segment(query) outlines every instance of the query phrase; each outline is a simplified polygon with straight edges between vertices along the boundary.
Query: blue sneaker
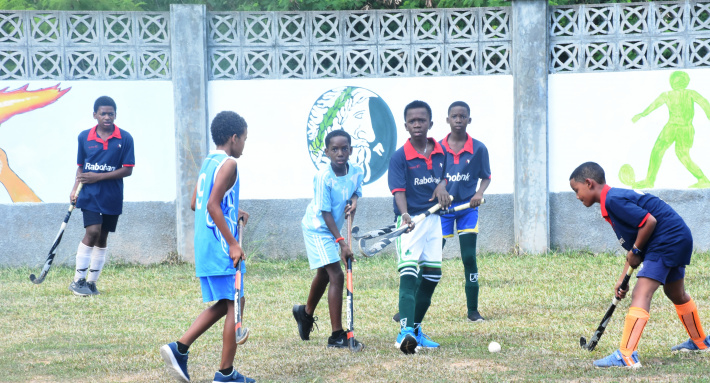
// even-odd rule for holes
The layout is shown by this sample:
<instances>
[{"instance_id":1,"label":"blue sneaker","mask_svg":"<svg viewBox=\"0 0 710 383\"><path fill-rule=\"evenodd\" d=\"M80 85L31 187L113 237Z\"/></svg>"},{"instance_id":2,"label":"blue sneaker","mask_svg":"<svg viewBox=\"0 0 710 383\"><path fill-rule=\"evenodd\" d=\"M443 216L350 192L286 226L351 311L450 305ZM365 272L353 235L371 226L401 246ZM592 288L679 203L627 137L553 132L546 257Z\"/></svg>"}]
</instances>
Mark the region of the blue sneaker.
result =
<instances>
[{"instance_id":1,"label":"blue sneaker","mask_svg":"<svg viewBox=\"0 0 710 383\"><path fill-rule=\"evenodd\" d=\"M634 351L630 357L624 357L618 348L614 353L604 358L594 361L593 365L598 368L617 367L622 367L631 368L635 369L641 367L638 356L638 352Z\"/></svg>"},{"instance_id":2,"label":"blue sneaker","mask_svg":"<svg viewBox=\"0 0 710 383\"><path fill-rule=\"evenodd\" d=\"M174 342L164 345L160 349L160 354L163 358L170 374L176 379L181 382L190 382L190 379L187 368L187 364L189 351L184 354L179 353L177 349L177 342Z\"/></svg>"},{"instance_id":3,"label":"blue sneaker","mask_svg":"<svg viewBox=\"0 0 710 383\"><path fill-rule=\"evenodd\" d=\"M706 348L701 350L692 340L693 339L688 339L687 341L673 347L671 349L672 352L676 352L680 351L685 352L696 351L700 351L705 352L710 351L710 335L708 335L704 341Z\"/></svg>"},{"instance_id":4,"label":"blue sneaker","mask_svg":"<svg viewBox=\"0 0 710 383\"><path fill-rule=\"evenodd\" d=\"M439 348L440 344L437 343L433 341L425 334L423 332L420 327L418 327L416 333L416 339L418 344L418 348L429 348L427 349Z\"/></svg>"},{"instance_id":5,"label":"blue sneaker","mask_svg":"<svg viewBox=\"0 0 710 383\"><path fill-rule=\"evenodd\" d=\"M417 345L417 339L414 333L414 329L410 327L402 328L397 338L395 343L395 347L399 348L404 354L412 354L416 353Z\"/></svg>"},{"instance_id":6,"label":"blue sneaker","mask_svg":"<svg viewBox=\"0 0 710 383\"><path fill-rule=\"evenodd\" d=\"M223 375L221 372L217 371L213 380L213 383L235 382L244 383L252 383L256 381L241 374L234 369L230 375Z\"/></svg>"}]
</instances>

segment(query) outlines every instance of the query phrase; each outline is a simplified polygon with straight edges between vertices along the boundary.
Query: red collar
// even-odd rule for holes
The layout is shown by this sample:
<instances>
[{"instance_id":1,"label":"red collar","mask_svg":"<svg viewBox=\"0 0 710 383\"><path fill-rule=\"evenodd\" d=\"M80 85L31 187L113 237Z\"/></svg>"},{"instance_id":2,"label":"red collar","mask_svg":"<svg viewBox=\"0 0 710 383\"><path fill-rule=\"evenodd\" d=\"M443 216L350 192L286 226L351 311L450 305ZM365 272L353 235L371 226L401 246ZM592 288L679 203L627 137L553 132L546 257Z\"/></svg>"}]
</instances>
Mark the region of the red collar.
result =
<instances>
[{"instance_id":1,"label":"red collar","mask_svg":"<svg viewBox=\"0 0 710 383\"><path fill-rule=\"evenodd\" d=\"M605 205L606 197L608 192L611 188L610 186L605 184L601 192L600 197L600 207L602 216L607 220L609 216Z\"/></svg>"},{"instance_id":2,"label":"red collar","mask_svg":"<svg viewBox=\"0 0 710 383\"><path fill-rule=\"evenodd\" d=\"M96 134L97 126L94 126L90 131L87 138L87 141L96 141L103 144L103 149L106 150L108 149L108 141L112 138L116 138L121 139L120 129L114 123L114 130L112 134L104 141L101 137Z\"/></svg>"},{"instance_id":3,"label":"red collar","mask_svg":"<svg viewBox=\"0 0 710 383\"><path fill-rule=\"evenodd\" d=\"M428 158L417 152L411 143L411 138L406 141L404 145L404 149L406 160L411 160L416 158L420 158L426 161L427 169L432 169L432 162L431 157L435 154L439 153L443 155L444 153L442 148L440 144L435 140L429 137L427 140L433 142L434 148L432 152L430 153Z\"/></svg>"},{"instance_id":4,"label":"red collar","mask_svg":"<svg viewBox=\"0 0 710 383\"><path fill-rule=\"evenodd\" d=\"M450 133L443 139L443 147L446 148L446 151L453 154L454 160L454 164L458 164L460 156L463 152L468 152L473 154L473 140L471 136L467 134L467 140L462 149L458 153L454 153L451 149L448 143L448 139L451 133Z\"/></svg>"}]
</instances>

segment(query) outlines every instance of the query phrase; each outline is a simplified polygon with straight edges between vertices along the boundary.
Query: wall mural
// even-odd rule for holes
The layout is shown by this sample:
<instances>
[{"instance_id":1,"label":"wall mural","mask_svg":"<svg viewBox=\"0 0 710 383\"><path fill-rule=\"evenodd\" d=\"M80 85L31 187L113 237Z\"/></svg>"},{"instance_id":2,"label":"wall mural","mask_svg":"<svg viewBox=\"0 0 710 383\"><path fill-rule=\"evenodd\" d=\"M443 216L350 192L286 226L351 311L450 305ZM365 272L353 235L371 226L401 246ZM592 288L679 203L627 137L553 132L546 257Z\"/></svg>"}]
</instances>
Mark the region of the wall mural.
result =
<instances>
[{"instance_id":1,"label":"wall mural","mask_svg":"<svg viewBox=\"0 0 710 383\"><path fill-rule=\"evenodd\" d=\"M452 130L446 120L449 105L456 100L465 100L471 107L472 122L467 129L470 135L484 143L488 147L494 180L487 192L493 194L513 193L513 76L502 76L416 77L321 79L214 80L208 83L209 116L210 120L221 110L233 110L244 117L248 125L248 139L239 166L241 184L240 199L313 199L313 176L321 166L328 166L329 160L323 154L325 135L335 129L343 129L351 135L353 151L350 157L351 162L360 166L365 172L363 197L392 197L386 177L390 156L410 138L405 129L403 112L406 105L416 99L426 101L432 107L433 125L428 135L440 141Z\"/></svg>"},{"instance_id":2,"label":"wall mural","mask_svg":"<svg viewBox=\"0 0 710 383\"><path fill-rule=\"evenodd\" d=\"M396 126L393 114L385 101L372 91L361 87L346 86L332 89L322 94L314 103L309 114L307 125L307 142L310 159L317 168L329 165L329 160L324 154L325 147L324 138L330 131L341 129L346 131L351 135L352 145L352 152L350 161L360 166L364 171L364 185L369 184L377 180L387 171L390 158L396 149L397 137Z\"/></svg>"},{"instance_id":3,"label":"wall mural","mask_svg":"<svg viewBox=\"0 0 710 383\"><path fill-rule=\"evenodd\" d=\"M705 113L706 117L710 120L710 103L695 90L687 89L690 82L690 76L684 71L675 71L670 76L670 85L672 90L661 93L644 111L636 115L632 119L633 124L647 116L660 107L666 105L669 115L668 121L661 131L651 151L646 178L636 182L633 168L628 164L624 164L619 171L619 180L626 185L639 189L646 188L653 188L666 150L675 143L675 153L678 159L689 172L699 181L688 188L710 188L710 182L701 169L691 158L690 151L694 143L695 133L693 122L695 112L693 104L698 104Z\"/></svg>"},{"instance_id":4,"label":"wall mural","mask_svg":"<svg viewBox=\"0 0 710 383\"><path fill-rule=\"evenodd\" d=\"M16 115L42 108L55 102L72 88L60 89L58 84L52 87L44 88L36 90L28 90L29 83L19 88L11 91L7 91L7 87L0 90L0 125L15 115ZM13 202L41 202L41 200L31 188L12 169L6 152L0 146L0 183L4 186ZM28 134L40 135L42 133L29 131Z\"/></svg>"}]
</instances>

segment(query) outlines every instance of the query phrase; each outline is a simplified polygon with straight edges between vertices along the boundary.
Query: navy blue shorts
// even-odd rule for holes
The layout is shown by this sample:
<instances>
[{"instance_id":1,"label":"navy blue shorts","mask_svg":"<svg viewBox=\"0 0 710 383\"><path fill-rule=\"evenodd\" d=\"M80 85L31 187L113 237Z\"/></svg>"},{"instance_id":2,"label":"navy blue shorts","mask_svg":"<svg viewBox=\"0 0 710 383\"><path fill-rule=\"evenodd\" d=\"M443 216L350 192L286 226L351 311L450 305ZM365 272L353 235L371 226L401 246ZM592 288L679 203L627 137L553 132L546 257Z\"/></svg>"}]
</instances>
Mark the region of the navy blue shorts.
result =
<instances>
[{"instance_id":1,"label":"navy blue shorts","mask_svg":"<svg viewBox=\"0 0 710 383\"><path fill-rule=\"evenodd\" d=\"M684 278L685 274L685 266L667 267L660 258L656 260L644 260L643 266L636 276L639 277L644 277L652 279L664 284L671 283Z\"/></svg>"},{"instance_id":2,"label":"navy blue shorts","mask_svg":"<svg viewBox=\"0 0 710 383\"><path fill-rule=\"evenodd\" d=\"M117 227L118 215L113 215L103 214L85 209L81 209L83 214L84 226L85 228L92 225L100 224L102 225L101 230L108 232L115 232Z\"/></svg>"}]
</instances>

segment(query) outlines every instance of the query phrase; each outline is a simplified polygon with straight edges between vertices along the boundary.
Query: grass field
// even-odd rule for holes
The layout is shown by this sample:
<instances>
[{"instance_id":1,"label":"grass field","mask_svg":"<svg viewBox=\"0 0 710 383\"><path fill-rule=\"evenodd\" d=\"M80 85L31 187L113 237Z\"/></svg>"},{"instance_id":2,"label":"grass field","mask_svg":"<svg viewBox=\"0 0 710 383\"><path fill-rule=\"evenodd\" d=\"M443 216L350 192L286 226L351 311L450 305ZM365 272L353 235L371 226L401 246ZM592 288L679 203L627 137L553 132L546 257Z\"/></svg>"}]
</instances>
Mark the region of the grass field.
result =
<instances>
[{"instance_id":1,"label":"grass field","mask_svg":"<svg viewBox=\"0 0 710 383\"><path fill-rule=\"evenodd\" d=\"M358 260L355 266L356 337L367 346L362 353L325 349L330 329L325 299L317 309L320 330L314 332L308 342L300 341L291 312L292 305L305 302L311 277L306 261L271 261L253 258L248 265L245 323L252 331L248 342L237 349L236 369L260 381L324 382L357 381L366 382L577 381L581 382L644 381L664 382L707 381L710 374L710 354L670 354L670 347L688 338L670 302L659 292L652 303L651 316L639 348L643 368L634 371L623 369L601 370L591 367L591 362L617 349L629 300L624 300L594 353L580 349L579 336L590 337L610 303L613 283L622 269L622 258L613 255L584 253L555 254L528 256L493 254L478 256L481 275L481 312L488 320L482 323L466 323L462 265L459 259L445 261L442 278L425 321L425 331L443 347L407 357L392 346L399 326L390 320L397 307L398 278L392 256ZM67 288L74 270L56 266L41 286L30 283L27 275L40 269L0 268L0 382L170 382L157 349L163 344L177 339L206 306L202 301L192 265L176 263L151 266L111 265L105 269L99 285L102 295L88 298L73 297ZM221 346L221 322L191 346L189 369L193 382L210 382L218 366ZM707 332L710 328L710 254L695 254L685 282L698 305ZM502 353L490 354L486 346L493 340L502 344Z\"/></svg>"}]
</instances>

